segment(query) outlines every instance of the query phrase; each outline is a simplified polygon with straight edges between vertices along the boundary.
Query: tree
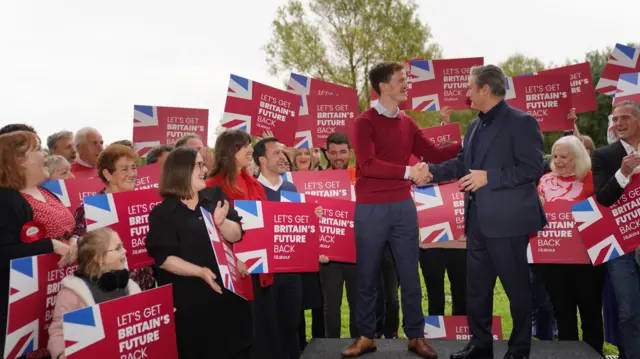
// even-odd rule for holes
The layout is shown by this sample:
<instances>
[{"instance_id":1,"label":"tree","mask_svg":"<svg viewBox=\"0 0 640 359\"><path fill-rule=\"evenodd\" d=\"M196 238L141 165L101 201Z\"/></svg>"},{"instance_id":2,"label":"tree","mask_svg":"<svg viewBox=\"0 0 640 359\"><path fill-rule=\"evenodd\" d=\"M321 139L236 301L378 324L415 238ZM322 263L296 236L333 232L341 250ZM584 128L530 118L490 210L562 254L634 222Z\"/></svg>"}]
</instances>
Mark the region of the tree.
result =
<instances>
[{"instance_id":1,"label":"tree","mask_svg":"<svg viewBox=\"0 0 640 359\"><path fill-rule=\"evenodd\" d=\"M290 71L306 74L312 77L357 89L360 97L360 109L363 110L369 106L370 94L370 86L367 75L370 68L377 62L387 60L407 60L417 58L437 58L442 56L440 46L431 42L430 28L416 17L417 6L414 0L309 0L308 11L299 0L289 0L287 4L279 8L272 24L273 30L272 39L264 46L267 56L266 60L272 75L288 75Z\"/></svg>"},{"instance_id":2,"label":"tree","mask_svg":"<svg viewBox=\"0 0 640 359\"><path fill-rule=\"evenodd\" d=\"M541 60L535 58L531 58L527 57L520 53L517 53L507 58L504 62L500 63L498 66L502 68L506 76L511 77L529 73L534 72L540 71L545 69L545 67Z\"/></svg>"}]
</instances>

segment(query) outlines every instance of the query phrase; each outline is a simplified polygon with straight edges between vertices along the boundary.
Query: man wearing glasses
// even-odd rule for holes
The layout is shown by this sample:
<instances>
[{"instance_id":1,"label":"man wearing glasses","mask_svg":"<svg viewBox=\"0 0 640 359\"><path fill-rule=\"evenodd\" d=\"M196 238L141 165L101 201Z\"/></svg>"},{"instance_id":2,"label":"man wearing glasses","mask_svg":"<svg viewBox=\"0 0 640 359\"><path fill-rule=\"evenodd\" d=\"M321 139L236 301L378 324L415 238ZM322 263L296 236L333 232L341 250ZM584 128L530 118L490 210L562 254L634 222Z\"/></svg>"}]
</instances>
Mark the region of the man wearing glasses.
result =
<instances>
[{"instance_id":1,"label":"man wearing glasses","mask_svg":"<svg viewBox=\"0 0 640 359\"><path fill-rule=\"evenodd\" d=\"M610 145L595 151L592 157L592 168L596 199L601 204L605 206L611 206L621 197L633 174L640 172L640 154L639 150L640 142L640 104L632 101L622 101L614 106L610 120L618 136L618 140ZM631 252L606 263L612 283L618 307L619 323L622 342L622 348L627 358L640 358L640 283L640 274L638 266L635 260L635 253Z\"/></svg>"}]
</instances>

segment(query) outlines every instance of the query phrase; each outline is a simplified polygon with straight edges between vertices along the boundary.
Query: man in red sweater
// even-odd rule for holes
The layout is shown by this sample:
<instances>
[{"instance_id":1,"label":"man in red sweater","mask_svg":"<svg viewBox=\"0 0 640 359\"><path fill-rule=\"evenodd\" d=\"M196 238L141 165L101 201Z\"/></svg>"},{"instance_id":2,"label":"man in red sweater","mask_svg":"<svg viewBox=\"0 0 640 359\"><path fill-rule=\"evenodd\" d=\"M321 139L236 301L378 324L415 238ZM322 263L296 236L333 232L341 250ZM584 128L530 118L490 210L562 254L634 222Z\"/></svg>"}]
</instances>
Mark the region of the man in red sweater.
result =
<instances>
[{"instance_id":1,"label":"man in red sweater","mask_svg":"<svg viewBox=\"0 0 640 359\"><path fill-rule=\"evenodd\" d=\"M104 147L104 142L100 133L96 129L89 127L84 127L77 131L74 137L74 143L76 147L78 155L76 161L71 166L71 171L72 173L93 171L95 176L95 174L98 158Z\"/></svg>"},{"instance_id":2,"label":"man in red sweater","mask_svg":"<svg viewBox=\"0 0 640 359\"><path fill-rule=\"evenodd\" d=\"M437 358L436 352L424 337L424 322L421 304L422 295L418 269L419 252L418 241L419 231L416 208L410 193L411 180L418 185L426 184L431 178L425 163L419 163L412 167L407 165L411 154L431 163L439 163L454 157L460 149L459 144L439 148L423 135L414 121L400 111L398 105L407 100L407 78L403 63L390 62L377 64L369 73L369 79L375 92L380 95L378 103L360 115L355 121L356 183L355 235L357 252L356 267L358 282L357 312L356 317L359 338L343 352L343 356L354 357L376 350L374 339L376 319L376 296L381 262L385 247L388 241L394 257L402 293L401 297L404 320L404 331L409 340L408 349L424 358Z\"/></svg>"}]
</instances>

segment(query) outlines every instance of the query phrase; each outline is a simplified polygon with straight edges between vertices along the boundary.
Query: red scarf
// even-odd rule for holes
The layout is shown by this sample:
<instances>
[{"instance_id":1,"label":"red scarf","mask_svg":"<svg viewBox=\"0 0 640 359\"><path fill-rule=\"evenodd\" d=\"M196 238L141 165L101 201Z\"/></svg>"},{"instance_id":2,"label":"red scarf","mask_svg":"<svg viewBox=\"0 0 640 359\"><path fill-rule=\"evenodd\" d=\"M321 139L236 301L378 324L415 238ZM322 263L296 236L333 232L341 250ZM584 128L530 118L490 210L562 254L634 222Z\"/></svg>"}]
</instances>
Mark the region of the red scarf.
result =
<instances>
[{"instance_id":1,"label":"red scarf","mask_svg":"<svg viewBox=\"0 0 640 359\"><path fill-rule=\"evenodd\" d=\"M242 170L238 176L242 178L246 184L246 191L241 190L236 187L229 186L224 179L224 174L219 174L206 180L207 187L211 187L220 186L224 193L229 199L230 201L241 200L250 200L267 201L264 189L260 183L247 172ZM253 289L251 276L247 276L242 282L248 300L253 300ZM273 284L273 274L259 274L260 283L262 287L267 287Z\"/></svg>"}]
</instances>

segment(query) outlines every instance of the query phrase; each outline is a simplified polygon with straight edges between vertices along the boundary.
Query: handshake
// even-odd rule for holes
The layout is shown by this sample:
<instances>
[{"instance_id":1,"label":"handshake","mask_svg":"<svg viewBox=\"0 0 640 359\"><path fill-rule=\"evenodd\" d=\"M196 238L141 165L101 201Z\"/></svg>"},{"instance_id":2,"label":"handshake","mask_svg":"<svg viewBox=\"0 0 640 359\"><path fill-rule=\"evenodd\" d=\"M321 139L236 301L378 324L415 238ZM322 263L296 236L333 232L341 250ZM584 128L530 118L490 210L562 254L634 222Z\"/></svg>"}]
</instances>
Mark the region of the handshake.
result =
<instances>
[{"instance_id":1,"label":"handshake","mask_svg":"<svg viewBox=\"0 0 640 359\"><path fill-rule=\"evenodd\" d=\"M427 164L423 162L417 164L410 168L410 172L409 177L417 186L423 186L427 184L433 180L433 176L430 172Z\"/></svg>"}]
</instances>

